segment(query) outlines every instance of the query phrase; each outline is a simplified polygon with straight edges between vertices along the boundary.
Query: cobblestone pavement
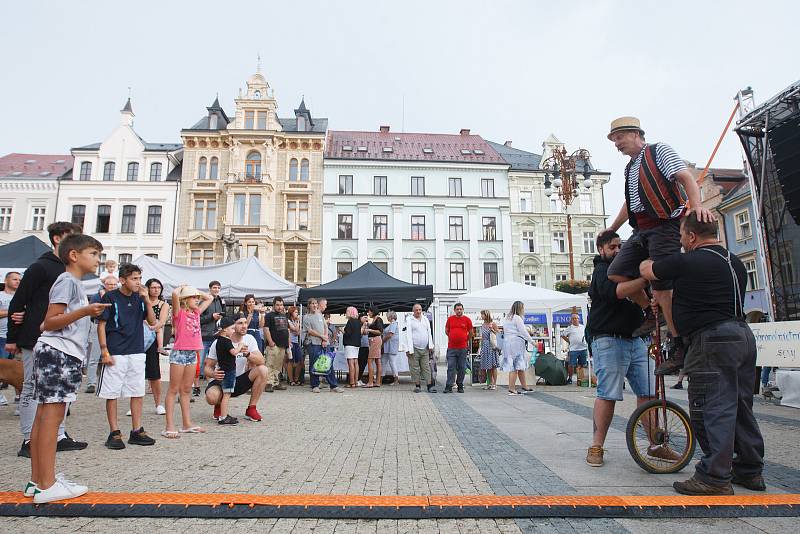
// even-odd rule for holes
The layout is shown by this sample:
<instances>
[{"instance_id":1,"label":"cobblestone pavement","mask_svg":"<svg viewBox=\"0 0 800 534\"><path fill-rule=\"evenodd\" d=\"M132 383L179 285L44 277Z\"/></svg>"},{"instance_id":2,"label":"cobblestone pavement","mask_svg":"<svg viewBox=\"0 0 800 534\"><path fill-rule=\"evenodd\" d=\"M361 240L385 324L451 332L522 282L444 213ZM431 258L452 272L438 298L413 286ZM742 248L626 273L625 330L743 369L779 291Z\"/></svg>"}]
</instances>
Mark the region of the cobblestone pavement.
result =
<instances>
[{"instance_id":1,"label":"cobblestone pavement","mask_svg":"<svg viewBox=\"0 0 800 534\"><path fill-rule=\"evenodd\" d=\"M338 396L327 391L314 395L305 387L264 395L258 407L265 419L260 423L244 421L236 427L219 427L212 421L210 408L200 401L192 405L195 422L209 428L207 435L185 435L174 441L158 437L164 418L153 413L151 399L146 399L145 428L159 440L154 447L128 447L122 451L109 451L102 446L107 434L102 401L90 395L80 395L66 424L73 437L91 442L86 451L59 454L58 470L98 491L133 491L354 494L359 495L563 494L587 492L566 478L561 466L537 453L518 436L553 431L521 412L520 429L515 433L486 414L488 410L506 411L508 399L502 392L486 392L470 387L464 395L414 394L406 383L397 387L353 390ZM772 532L795 524L779 519L647 521L559 519L515 520L437 520L415 521L252 519L247 520L58 518L2 518L4 530L16 532L58 531L101 532L188 532L258 530L273 532L475 532L694 532ZM0 464L0 491L18 491L28 475L29 462L15 455L20 443L18 425L11 406L0 408L0 454L7 460ZM796 445L796 428L787 422L800 420L793 409L768 407L775 420L762 422L771 461L792 471L800 467L791 456ZM549 406L547 426L585 421L583 408L593 403L590 391L540 391L531 399L513 399L537 407ZM232 414L241 416L248 399L232 400ZM124 433L130 423L119 406ZM617 414L627 416L627 398ZM774 449L788 452L782 456L770 454ZM613 486L611 471L606 483Z\"/></svg>"}]
</instances>

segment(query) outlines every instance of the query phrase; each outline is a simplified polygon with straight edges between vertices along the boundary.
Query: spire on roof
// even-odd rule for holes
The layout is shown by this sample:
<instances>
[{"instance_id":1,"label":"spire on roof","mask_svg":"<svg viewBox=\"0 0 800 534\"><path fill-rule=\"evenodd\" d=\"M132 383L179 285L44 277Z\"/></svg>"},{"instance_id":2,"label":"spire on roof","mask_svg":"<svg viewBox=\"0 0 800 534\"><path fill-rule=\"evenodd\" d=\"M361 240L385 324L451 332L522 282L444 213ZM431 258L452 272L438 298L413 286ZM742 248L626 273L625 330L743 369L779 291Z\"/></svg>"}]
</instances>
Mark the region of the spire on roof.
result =
<instances>
[{"instance_id":1,"label":"spire on roof","mask_svg":"<svg viewBox=\"0 0 800 534\"><path fill-rule=\"evenodd\" d=\"M220 110L222 109L220 105L218 97L218 93L217 93L214 101L211 106L206 109L213 110Z\"/></svg>"},{"instance_id":2,"label":"spire on roof","mask_svg":"<svg viewBox=\"0 0 800 534\"><path fill-rule=\"evenodd\" d=\"M304 94L301 99L301 102L298 109L294 111L297 113L300 112L306 112L308 111L305 104L304 99Z\"/></svg>"},{"instance_id":3,"label":"spire on roof","mask_svg":"<svg viewBox=\"0 0 800 534\"><path fill-rule=\"evenodd\" d=\"M121 112L125 113L125 112L133 114L131 100L130 96L129 96L124 107L120 110Z\"/></svg>"},{"instance_id":4,"label":"spire on roof","mask_svg":"<svg viewBox=\"0 0 800 534\"><path fill-rule=\"evenodd\" d=\"M313 127L313 121L310 110L306 106L304 100L304 94L298 108L294 110L296 121L297 131L310 131Z\"/></svg>"}]
</instances>

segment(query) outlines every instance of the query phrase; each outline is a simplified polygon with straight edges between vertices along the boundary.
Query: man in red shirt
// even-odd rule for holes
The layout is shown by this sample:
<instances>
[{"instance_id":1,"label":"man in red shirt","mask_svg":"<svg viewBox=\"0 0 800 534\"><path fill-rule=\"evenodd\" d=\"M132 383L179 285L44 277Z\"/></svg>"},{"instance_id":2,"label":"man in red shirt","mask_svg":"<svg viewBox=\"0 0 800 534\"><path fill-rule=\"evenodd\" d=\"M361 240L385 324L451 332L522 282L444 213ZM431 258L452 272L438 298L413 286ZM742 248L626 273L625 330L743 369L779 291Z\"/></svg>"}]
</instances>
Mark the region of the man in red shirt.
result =
<instances>
[{"instance_id":1,"label":"man in red shirt","mask_svg":"<svg viewBox=\"0 0 800 534\"><path fill-rule=\"evenodd\" d=\"M444 393L451 393L455 381L459 393L464 393L464 379L467 359L473 336L473 326L470 318L464 315L464 306L460 303L456 303L454 307L454 314L448 318L445 327L445 332L448 337L448 347L446 355L447 361L447 379Z\"/></svg>"}]
</instances>

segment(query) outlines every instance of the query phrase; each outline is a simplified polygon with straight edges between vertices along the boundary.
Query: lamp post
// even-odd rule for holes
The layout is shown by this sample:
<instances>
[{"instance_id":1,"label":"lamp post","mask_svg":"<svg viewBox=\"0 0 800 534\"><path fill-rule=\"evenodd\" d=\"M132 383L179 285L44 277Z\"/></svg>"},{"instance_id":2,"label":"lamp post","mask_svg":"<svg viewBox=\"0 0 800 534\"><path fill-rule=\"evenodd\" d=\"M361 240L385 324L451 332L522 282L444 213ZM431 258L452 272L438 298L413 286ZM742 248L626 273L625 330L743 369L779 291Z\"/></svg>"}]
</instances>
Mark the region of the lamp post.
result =
<instances>
[{"instance_id":1,"label":"lamp post","mask_svg":"<svg viewBox=\"0 0 800 534\"><path fill-rule=\"evenodd\" d=\"M592 185L590 166L590 153L585 149L579 149L569 155L563 146L560 150L556 148L551 156L544 160L540 166L545 170L545 194L549 199L555 192L562 201L567 218L570 279L575 280L571 216L569 208L573 201L580 193L580 185L589 190ZM583 165L583 178L582 185L578 183L578 163Z\"/></svg>"}]
</instances>

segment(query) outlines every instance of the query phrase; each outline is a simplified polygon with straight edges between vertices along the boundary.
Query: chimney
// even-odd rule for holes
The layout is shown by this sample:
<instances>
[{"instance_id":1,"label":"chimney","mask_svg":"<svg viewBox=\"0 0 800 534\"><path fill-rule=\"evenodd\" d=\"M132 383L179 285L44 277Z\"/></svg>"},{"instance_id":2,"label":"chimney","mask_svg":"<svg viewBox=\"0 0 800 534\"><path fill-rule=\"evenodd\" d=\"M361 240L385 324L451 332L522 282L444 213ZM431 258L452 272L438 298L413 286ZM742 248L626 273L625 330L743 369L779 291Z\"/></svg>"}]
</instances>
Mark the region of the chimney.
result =
<instances>
[{"instance_id":1,"label":"chimney","mask_svg":"<svg viewBox=\"0 0 800 534\"><path fill-rule=\"evenodd\" d=\"M508 147L512 147L512 141L510 140L508 140L504 142L504 146Z\"/></svg>"},{"instance_id":2,"label":"chimney","mask_svg":"<svg viewBox=\"0 0 800 534\"><path fill-rule=\"evenodd\" d=\"M460 135L464 135L465 136L470 135L470 129L466 128L462 128L460 131Z\"/></svg>"},{"instance_id":3,"label":"chimney","mask_svg":"<svg viewBox=\"0 0 800 534\"><path fill-rule=\"evenodd\" d=\"M383 133L388 133L390 130L390 126L386 125L382 126L380 126L379 131Z\"/></svg>"}]
</instances>

